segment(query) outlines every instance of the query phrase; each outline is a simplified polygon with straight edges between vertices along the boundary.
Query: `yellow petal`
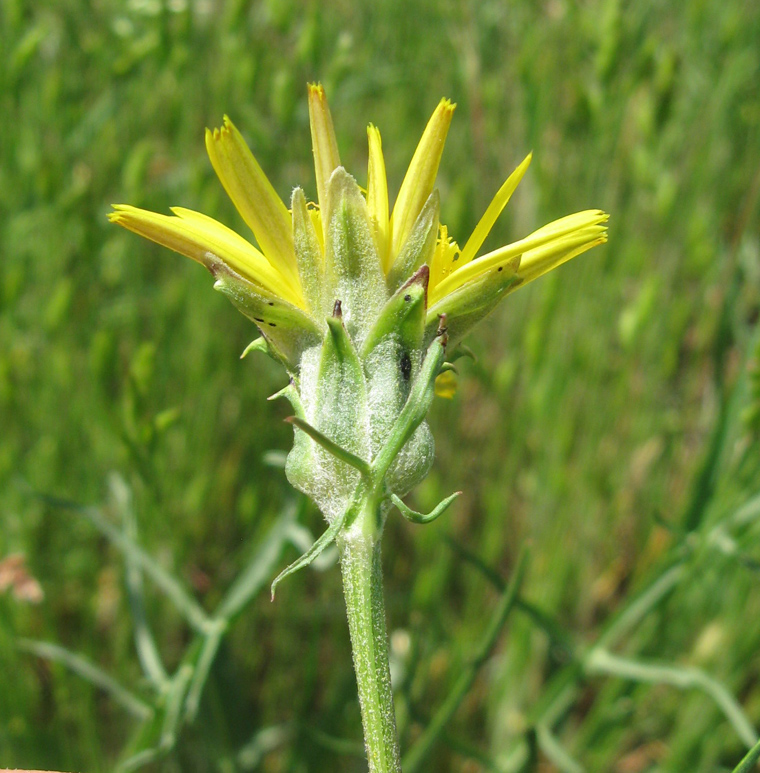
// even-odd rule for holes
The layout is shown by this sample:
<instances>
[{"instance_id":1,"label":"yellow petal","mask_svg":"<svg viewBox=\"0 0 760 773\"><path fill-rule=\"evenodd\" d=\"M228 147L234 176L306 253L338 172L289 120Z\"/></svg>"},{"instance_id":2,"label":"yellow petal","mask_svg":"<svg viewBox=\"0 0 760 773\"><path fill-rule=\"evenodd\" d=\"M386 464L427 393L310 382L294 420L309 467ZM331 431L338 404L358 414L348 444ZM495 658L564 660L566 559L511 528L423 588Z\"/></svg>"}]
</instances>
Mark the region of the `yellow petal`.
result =
<instances>
[{"instance_id":1,"label":"yellow petal","mask_svg":"<svg viewBox=\"0 0 760 773\"><path fill-rule=\"evenodd\" d=\"M571 243L574 249L582 243L598 243L606 232L606 227L602 225L608 218L607 214L599 210L588 210L562 218L543 227L524 239L501 248L471 261L453 272L435 287L435 300L440 299L474 277L511 258L551 244L550 248L543 252L533 254L540 255L539 259L534 258L534 267L529 272L531 279L544 273L559 263L553 263L554 256L563 254Z\"/></svg>"},{"instance_id":2,"label":"yellow petal","mask_svg":"<svg viewBox=\"0 0 760 773\"><path fill-rule=\"evenodd\" d=\"M377 128L370 124L367 129L369 146L368 180L367 187L367 203L369 215L374 227L376 243L379 256L386 274L389 268L387 264L389 219L389 208L386 172L380 134Z\"/></svg>"},{"instance_id":3,"label":"yellow petal","mask_svg":"<svg viewBox=\"0 0 760 773\"><path fill-rule=\"evenodd\" d=\"M523 254L518 275L520 279L520 284L528 283L584 252L607 241L606 231L598 232L598 228L592 227L574 233Z\"/></svg>"},{"instance_id":4,"label":"yellow petal","mask_svg":"<svg viewBox=\"0 0 760 773\"><path fill-rule=\"evenodd\" d=\"M246 223L251 229L262 251L272 265L276 267L296 285L298 277L293 244L291 217L287 208L278 195L251 152L242 136L226 115L223 128L212 131L206 129L206 145L208 154L215 171L230 198Z\"/></svg>"},{"instance_id":5,"label":"yellow petal","mask_svg":"<svg viewBox=\"0 0 760 773\"><path fill-rule=\"evenodd\" d=\"M518 166L501 187L495 196L461 252L459 266L470 262L477 254L501 213L511 197L528 168L532 158L532 153L529 153L522 163Z\"/></svg>"},{"instance_id":6,"label":"yellow petal","mask_svg":"<svg viewBox=\"0 0 760 773\"><path fill-rule=\"evenodd\" d=\"M341 164L332 120L324 89L321 84L308 84L308 98L311 134L314 157L318 199L320 207L323 211L327 205L327 184L333 171Z\"/></svg>"},{"instance_id":7,"label":"yellow petal","mask_svg":"<svg viewBox=\"0 0 760 773\"><path fill-rule=\"evenodd\" d=\"M319 242L321 252L322 262L324 264L325 245L324 244L324 234L322 222L321 211L317 205L309 206L309 214Z\"/></svg>"},{"instance_id":8,"label":"yellow petal","mask_svg":"<svg viewBox=\"0 0 760 773\"><path fill-rule=\"evenodd\" d=\"M202 214L181 208L174 208L175 216L166 216L126 205L114 205L114 211L109 214L109 220L152 241L182 254L212 269L215 260L219 260L246 279L260 286L269 292L303 309L304 303L299 291L275 269L258 249L233 231L217 221Z\"/></svg>"},{"instance_id":9,"label":"yellow petal","mask_svg":"<svg viewBox=\"0 0 760 773\"><path fill-rule=\"evenodd\" d=\"M439 374L436 378L434 384L434 392L437 397L452 400L457 391L458 385L456 376L454 372L449 370Z\"/></svg>"},{"instance_id":10,"label":"yellow petal","mask_svg":"<svg viewBox=\"0 0 760 773\"><path fill-rule=\"evenodd\" d=\"M447 276L458 267L459 256L461 252L457 243L449 238L447 226L441 224L439 237L430 265L430 285L432 289L437 285Z\"/></svg>"},{"instance_id":11,"label":"yellow petal","mask_svg":"<svg viewBox=\"0 0 760 773\"><path fill-rule=\"evenodd\" d=\"M407 171L396 201L390 223L391 242L386 269L387 273L409 234L422 208L433 190L442 153L455 106L447 99L443 99L439 104L428 123Z\"/></svg>"}]
</instances>

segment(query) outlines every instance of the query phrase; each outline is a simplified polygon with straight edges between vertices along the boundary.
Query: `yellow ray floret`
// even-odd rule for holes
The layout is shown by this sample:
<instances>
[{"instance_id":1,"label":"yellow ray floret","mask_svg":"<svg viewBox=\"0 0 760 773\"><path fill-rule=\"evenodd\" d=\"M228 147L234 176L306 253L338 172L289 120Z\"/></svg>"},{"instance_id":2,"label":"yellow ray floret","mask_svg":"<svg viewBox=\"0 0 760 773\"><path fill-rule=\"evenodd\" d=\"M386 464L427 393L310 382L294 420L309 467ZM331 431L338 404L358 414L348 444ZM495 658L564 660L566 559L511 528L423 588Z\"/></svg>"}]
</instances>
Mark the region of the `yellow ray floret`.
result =
<instances>
[{"instance_id":1,"label":"yellow ray floret","mask_svg":"<svg viewBox=\"0 0 760 773\"><path fill-rule=\"evenodd\" d=\"M398 195L390 220L390 246L384 266L385 272L389 273L395 259L399 254L416 220L433 189L447 134L456 105L447 99L442 99L428 123L411 161Z\"/></svg>"},{"instance_id":2,"label":"yellow ray floret","mask_svg":"<svg viewBox=\"0 0 760 773\"><path fill-rule=\"evenodd\" d=\"M197 261L210 269L214 268L215 261L222 261L234 271L261 288L268 294L279 297L300 308L305 308L300 288L270 263L256 247L233 231L212 218L196 212L179 207L171 209L175 216L162 215L127 205L114 205L114 211L109 214L109 220L148 239Z\"/></svg>"},{"instance_id":3,"label":"yellow ray floret","mask_svg":"<svg viewBox=\"0 0 760 773\"><path fill-rule=\"evenodd\" d=\"M607 221L609 215L599 210L587 210L556 220L525 238L480 257L452 271L430 290L430 306L473 279L515 257L521 257L518 275L521 284L531 281L580 253L606 240L606 226L602 225Z\"/></svg>"},{"instance_id":4,"label":"yellow ray floret","mask_svg":"<svg viewBox=\"0 0 760 773\"><path fill-rule=\"evenodd\" d=\"M382 265L386 266L388 246L389 210L387 180L380 133L371 123L367 128L369 149L367 195L367 203L368 213L374 229L377 248Z\"/></svg>"},{"instance_id":5,"label":"yellow ray floret","mask_svg":"<svg viewBox=\"0 0 760 773\"><path fill-rule=\"evenodd\" d=\"M323 86L319 84L308 84L308 98L311 134L319 205L322 210L326 210L327 200L327 184L332 173L340 164L339 154L332 119Z\"/></svg>"},{"instance_id":6,"label":"yellow ray floret","mask_svg":"<svg viewBox=\"0 0 760 773\"><path fill-rule=\"evenodd\" d=\"M531 152L508 178L497 193L462 250L459 260L459 266L469 263L477 254L494 225L522 179L530 164L532 157Z\"/></svg>"},{"instance_id":7,"label":"yellow ray floret","mask_svg":"<svg viewBox=\"0 0 760 773\"><path fill-rule=\"evenodd\" d=\"M242 136L226 115L223 127L213 131L206 129L206 147L212 165L227 193L246 223L251 229L267 260L294 284L299 283L293 241L291 218L287 208L276 192L248 147Z\"/></svg>"},{"instance_id":8,"label":"yellow ray floret","mask_svg":"<svg viewBox=\"0 0 760 773\"><path fill-rule=\"evenodd\" d=\"M435 250L431 259L429 283L430 287L435 287L447 276L458 267L461 251L456 241L452 240L448 234L448 229L446 225L440 224L439 238Z\"/></svg>"}]
</instances>

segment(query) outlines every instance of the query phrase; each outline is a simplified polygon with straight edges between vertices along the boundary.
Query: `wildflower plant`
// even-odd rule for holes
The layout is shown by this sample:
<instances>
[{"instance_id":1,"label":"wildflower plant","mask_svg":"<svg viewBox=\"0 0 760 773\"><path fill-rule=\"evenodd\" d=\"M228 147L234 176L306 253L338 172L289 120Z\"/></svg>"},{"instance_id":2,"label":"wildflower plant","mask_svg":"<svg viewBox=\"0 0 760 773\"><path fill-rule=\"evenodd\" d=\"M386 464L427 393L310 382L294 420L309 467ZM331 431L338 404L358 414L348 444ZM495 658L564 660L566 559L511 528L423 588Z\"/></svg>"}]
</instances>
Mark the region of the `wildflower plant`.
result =
<instances>
[{"instance_id":1,"label":"wildflower plant","mask_svg":"<svg viewBox=\"0 0 760 773\"><path fill-rule=\"evenodd\" d=\"M205 215L179 207L169 216L116 204L111 221L202 263L214 275L214 284L262 333L245 351L261 350L285 366L290 383L275 395L291 402L294 443L285 468L290 483L314 501L326 518L327 529L311 548L276 578L271 590L287 575L309 564L333 541L338 546L370 772L401 771L392 696L379 550L385 520L394 507L411 522L426 523L440 515L457 495L452 493L427 515L411 511L401 499L430 472L435 444L425 419L436 392L446 389L439 377L452 367L456 344L510 292L606 240L606 213L591 209L556 220L516 242L481 255L482 245L532 161L529 154L500 188L472 234L461 249L440 221L440 202L435 180L455 105L442 99L429 120L391 210L380 134L376 126L368 126L369 158L366 190L342 167L324 88L310 84L308 93L318 201L309 203L301 187L293 191L289 209L279 197L236 128L226 116L222 128L206 132L206 147L215 171L259 246Z\"/></svg>"}]
</instances>

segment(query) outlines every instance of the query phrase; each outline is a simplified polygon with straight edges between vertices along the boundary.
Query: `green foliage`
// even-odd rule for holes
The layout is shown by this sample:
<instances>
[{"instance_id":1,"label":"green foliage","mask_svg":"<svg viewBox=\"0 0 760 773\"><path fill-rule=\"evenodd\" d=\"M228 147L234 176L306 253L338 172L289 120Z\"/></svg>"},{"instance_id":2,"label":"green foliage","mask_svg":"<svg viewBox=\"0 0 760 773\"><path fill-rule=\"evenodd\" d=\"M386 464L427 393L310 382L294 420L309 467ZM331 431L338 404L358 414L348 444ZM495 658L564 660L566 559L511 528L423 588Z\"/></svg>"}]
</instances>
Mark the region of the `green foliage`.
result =
<instances>
[{"instance_id":1,"label":"green foliage","mask_svg":"<svg viewBox=\"0 0 760 773\"><path fill-rule=\"evenodd\" d=\"M361 770L360 728L345 620L329 552L281 586L273 606L264 588L310 541L304 533L262 574L248 563L279 524L291 495L282 470L267 464L291 444L287 405L264 400L284 385L276 364L261 356L237 359L256 331L211 288L202 268L107 225L109 203L125 201L166 213L172 204L199 209L245 231L205 157L203 130L231 114L283 198L298 184L315 199L304 84L319 78L329 91L343 162L350 171L366 167L366 121L382 130L391 193L397 189L425 122L442 95L459 102L440 169L441 219L456 240L470 233L496 189L532 147L535 161L484 247L518 239L552 218L590 206L611 212L610 242L513 295L467 339L477 359L460 361L459 394L432 407L438 458L411 505L426 513L454 489L464 492L446 514L425 529L391 518L384 547L391 649L404 751L447 718L426 759L431 770L532 770L548 759L560 770L731 771L747 751L730 696L756 728L760 723L758 554L760 451L757 424L760 150L760 11L754 4L698 0L683 7L652 2L349 2L103 0L4 0L0 19L0 557L22 550L46 597L37 607L0 595L0 759L9 766L109 771L127 748L164 749L155 770ZM29 492L50 492L81 502L101 502L112 469L129 480L140 544L112 501L94 523ZM503 587L528 539L532 558L504 629L478 675L470 667L510 599ZM108 684L160 712L143 733ZM300 516L310 535L324 530L318 513ZM36 651L43 659L18 646L22 639L56 644ZM236 618L222 636L206 621ZM468 697L449 711L465 674Z\"/></svg>"}]
</instances>

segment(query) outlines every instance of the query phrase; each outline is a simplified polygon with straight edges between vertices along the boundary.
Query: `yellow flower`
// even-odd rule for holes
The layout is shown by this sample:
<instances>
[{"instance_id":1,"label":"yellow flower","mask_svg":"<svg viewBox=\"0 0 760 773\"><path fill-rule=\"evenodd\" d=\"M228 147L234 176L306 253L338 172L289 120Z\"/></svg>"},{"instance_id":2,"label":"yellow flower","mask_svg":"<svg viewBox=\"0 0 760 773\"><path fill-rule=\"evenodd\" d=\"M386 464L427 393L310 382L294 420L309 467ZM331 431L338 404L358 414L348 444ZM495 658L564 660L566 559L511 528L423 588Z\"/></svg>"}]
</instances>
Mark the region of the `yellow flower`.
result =
<instances>
[{"instance_id":1,"label":"yellow flower","mask_svg":"<svg viewBox=\"0 0 760 773\"><path fill-rule=\"evenodd\" d=\"M319 203L308 205L298 188L289 209L275 191L237 129L225 115L223 127L206 133L206 147L214 169L259 247L210 217L187 209L172 208L173 216L158 214L127 205L115 205L109 220L204 264L216 277L218 286L271 338L276 327L298 328L318 336L336 298L328 296L341 284L331 280L326 232L331 185L345 197L348 183L335 182L340 160L329 108L322 85L309 85L309 109ZM556 220L514 243L480 256L479 250L530 164L530 153L504 183L462 249L450 239L446 226L438 224L438 201L435 180L455 105L442 99L430 119L412 159L391 212L380 133L372 124L368 127L369 155L368 181L363 206L372 233L376 267L363 263L363 273L385 277L387 299L426 263L427 318L432 322L443 312L456 339L493 308L504 294L538 277L575 256L607 240L606 215L601 210L587 210Z\"/></svg>"}]
</instances>

